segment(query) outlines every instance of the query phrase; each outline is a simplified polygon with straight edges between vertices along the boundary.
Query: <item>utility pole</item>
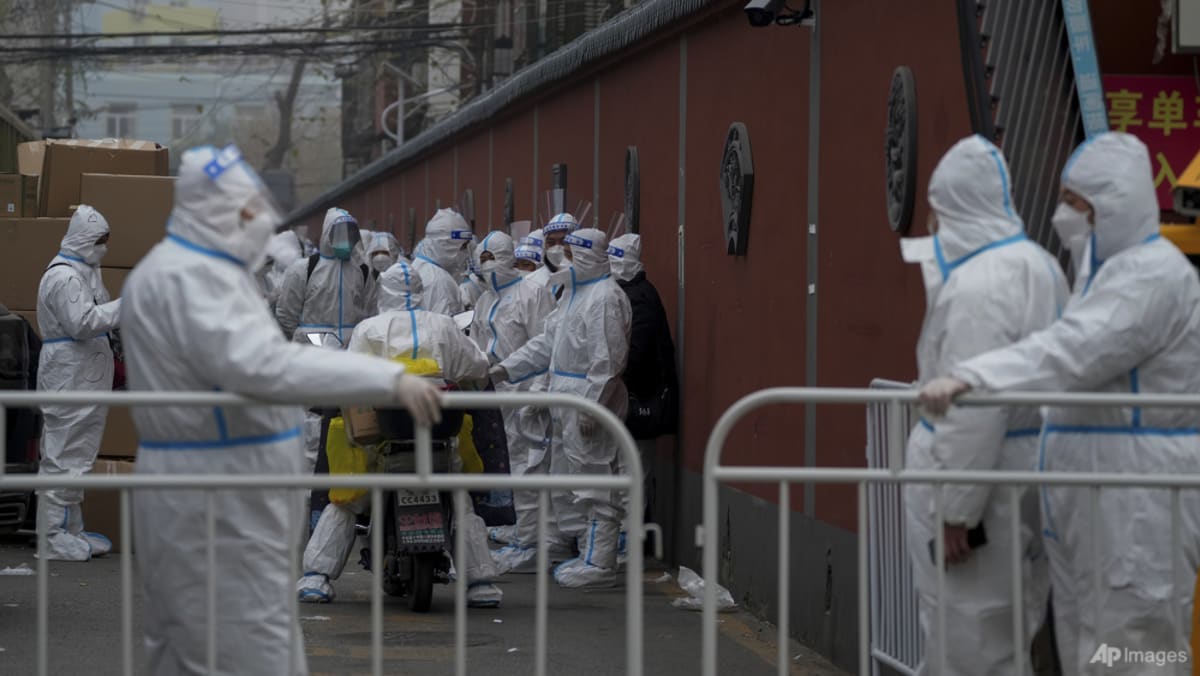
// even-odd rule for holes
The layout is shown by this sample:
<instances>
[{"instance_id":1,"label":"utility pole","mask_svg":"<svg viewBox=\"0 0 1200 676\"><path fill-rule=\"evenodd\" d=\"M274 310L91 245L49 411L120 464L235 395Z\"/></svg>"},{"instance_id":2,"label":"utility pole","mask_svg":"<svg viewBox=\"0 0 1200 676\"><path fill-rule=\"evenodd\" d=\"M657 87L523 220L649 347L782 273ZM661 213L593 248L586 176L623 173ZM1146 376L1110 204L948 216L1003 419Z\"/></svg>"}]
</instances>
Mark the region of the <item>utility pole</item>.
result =
<instances>
[{"instance_id":1,"label":"utility pole","mask_svg":"<svg viewBox=\"0 0 1200 676\"><path fill-rule=\"evenodd\" d=\"M39 68L41 85L40 96L40 120L42 132L47 133L56 126L55 114L56 60L50 58L43 60ZM58 23L58 0L44 0L39 3L41 11L39 17L40 28L43 33L49 36L55 34ZM46 38L43 43L45 47L53 47L53 38Z\"/></svg>"}]
</instances>

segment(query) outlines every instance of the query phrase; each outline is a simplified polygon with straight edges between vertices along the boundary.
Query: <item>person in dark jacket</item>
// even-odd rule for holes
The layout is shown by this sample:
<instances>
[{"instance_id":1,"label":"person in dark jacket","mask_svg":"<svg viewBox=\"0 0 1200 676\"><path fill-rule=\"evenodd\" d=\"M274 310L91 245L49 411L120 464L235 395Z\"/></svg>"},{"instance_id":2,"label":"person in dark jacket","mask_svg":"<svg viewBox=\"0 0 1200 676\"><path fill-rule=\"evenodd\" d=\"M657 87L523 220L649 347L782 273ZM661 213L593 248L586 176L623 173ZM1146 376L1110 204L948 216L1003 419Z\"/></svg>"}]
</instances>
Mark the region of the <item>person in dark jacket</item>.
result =
<instances>
[{"instance_id":1,"label":"person in dark jacket","mask_svg":"<svg viewBox=\"0 0 1200 676\"><path fill-rule=\"evenodd\" d=\"M629 298L632 312L632 320L628 362L623 377L630 396L629 409L626 424L638 444L643 467L647 516L653 513L655 479L653 472L657 437L677 432L677 378L674 346L665 310L655 286L648 280L641 261L642 243L639 234L626 234L614 239L608 250L612 274Z\"/></svg>"}]
</instances>

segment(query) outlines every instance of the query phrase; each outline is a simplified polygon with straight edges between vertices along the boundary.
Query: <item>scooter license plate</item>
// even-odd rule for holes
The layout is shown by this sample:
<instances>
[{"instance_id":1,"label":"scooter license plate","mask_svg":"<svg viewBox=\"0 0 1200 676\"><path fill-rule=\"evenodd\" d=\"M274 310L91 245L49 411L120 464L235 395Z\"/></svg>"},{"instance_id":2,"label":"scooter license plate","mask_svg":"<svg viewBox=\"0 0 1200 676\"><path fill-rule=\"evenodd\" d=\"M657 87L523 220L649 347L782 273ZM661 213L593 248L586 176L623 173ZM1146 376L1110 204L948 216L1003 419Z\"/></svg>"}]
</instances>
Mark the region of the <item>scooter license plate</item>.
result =
<instances>
[{"instance_id":1,"label":"scooter license plate","mask_svg":"<svg viewBox=\"0 0 1200 676\"><path fill-rule=\"evenodd\" d=\"M439 494L435 491L415 491L400 489L396 491L396 504L401 507L425 506L430 505L440 505L440 499Z\"/></svg>"}]
</instances>

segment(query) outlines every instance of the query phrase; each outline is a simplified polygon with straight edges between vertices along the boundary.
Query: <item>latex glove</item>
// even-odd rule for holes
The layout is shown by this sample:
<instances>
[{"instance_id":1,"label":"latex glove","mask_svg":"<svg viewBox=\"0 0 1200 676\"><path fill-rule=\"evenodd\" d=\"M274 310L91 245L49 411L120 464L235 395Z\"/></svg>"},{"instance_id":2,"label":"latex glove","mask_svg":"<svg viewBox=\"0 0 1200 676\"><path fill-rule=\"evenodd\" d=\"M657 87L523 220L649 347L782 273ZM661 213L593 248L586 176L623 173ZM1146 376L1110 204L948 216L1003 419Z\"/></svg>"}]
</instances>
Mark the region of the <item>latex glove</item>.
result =
<instances>
[{"instance_id":1,"label":"latex glove","mask_svg":"<svg viewBox=\"0 0 1200 676\"><path fill-rule=\"evenodd\" d=\"M393 398L401 406L408 410L415 423L420 425L431 426L441 421L441 391L433 384L419 377L405 374L400 374L396 380L393 389Z\"/></svg>"},{"instance_id":2,"label":"latex glove","mask_svg":"<svg viewBox=\"0 0 1200 676\"><path fill-rule=\"evenodd\" d=\"M489 377L493 385L508 381L508 374L506 369L501 365L498 364L491 367L489 371Z\"/></svg>"},{"instance_id":3,"label":"latex glove","mask_svg":"<svg viewBox=\"0 0 1200 676\"><path fill-rule=\"evenodd\" d=\"M598 430L599 426L595 420L581 413L578 424L581 435L585 438L591 438L595 436Z\"/></svg>"},{"instance_id":4,"label":"latex glove","mask_svg":"<svg viewBox=\"0 0 1200 676\"><path fill-rule=\"evenodd\" d=\"M944 377L935 379L924 386L919 393L919 401L923 408L934 416L942 416L957 397L971 389L969 385L955 378Z\"/></svg>"}]
</instances>

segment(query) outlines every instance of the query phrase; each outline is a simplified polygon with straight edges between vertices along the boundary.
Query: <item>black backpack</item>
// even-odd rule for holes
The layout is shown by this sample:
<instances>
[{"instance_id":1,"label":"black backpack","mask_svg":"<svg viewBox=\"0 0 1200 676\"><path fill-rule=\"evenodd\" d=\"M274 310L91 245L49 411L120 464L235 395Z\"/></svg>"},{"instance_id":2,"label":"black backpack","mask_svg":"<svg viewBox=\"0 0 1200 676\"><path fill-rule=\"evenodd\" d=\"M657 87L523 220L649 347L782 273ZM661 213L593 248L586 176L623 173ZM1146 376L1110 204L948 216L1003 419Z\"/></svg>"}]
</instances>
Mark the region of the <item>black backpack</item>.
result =
<instances>
[{"instance_id":1,"label":"black backpack","mask_svg":"<svg viewBox=\"0 0 1200 676\"><path fill-rule=\"evenodd\" d=\"M309 257L308 261L306 279L306 285L309 280L320 260L320 254L318 253ZM363 276L364 287L368 279L370 268L365 264L360 264L360 268Z\"/></svg>"}]
</instances>

